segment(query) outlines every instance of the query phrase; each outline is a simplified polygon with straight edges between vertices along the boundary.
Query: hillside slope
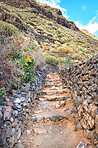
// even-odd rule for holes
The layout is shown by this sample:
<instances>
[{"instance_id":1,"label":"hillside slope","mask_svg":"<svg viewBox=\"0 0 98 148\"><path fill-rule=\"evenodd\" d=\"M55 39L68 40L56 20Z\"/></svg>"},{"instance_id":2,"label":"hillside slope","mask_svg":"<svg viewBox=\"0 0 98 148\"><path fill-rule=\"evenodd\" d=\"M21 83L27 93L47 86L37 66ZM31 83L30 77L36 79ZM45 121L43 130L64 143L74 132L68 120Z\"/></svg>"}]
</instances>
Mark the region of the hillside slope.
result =
<instances>
[{"instance_id":1,"label":"hillside slope","mask_svg":"<svg viewBox=\"0 0 98 148\"><path fill-rule=\"evenodd\" d=\"M34 0L20 0L22 1L16 0L1 0L0 5L0 16L1 24L3 20L3 22L7 22L15 26L19 31L24 33L25 36L29 36L31 38L35 41L37 41L37 43L40 47L44 53L44 55L48 55L50 54L54 56L59 57L61 62L65 61L66 57L66 56L70 55L73 61L83 60L90 57L95 53L98 51L98 40L97 40L91 36L88 35L79 30L72 21L68 20L63 16L61 11L58 9L53 8L44 4L39 3Z\"/></svg>"}]
</instances>

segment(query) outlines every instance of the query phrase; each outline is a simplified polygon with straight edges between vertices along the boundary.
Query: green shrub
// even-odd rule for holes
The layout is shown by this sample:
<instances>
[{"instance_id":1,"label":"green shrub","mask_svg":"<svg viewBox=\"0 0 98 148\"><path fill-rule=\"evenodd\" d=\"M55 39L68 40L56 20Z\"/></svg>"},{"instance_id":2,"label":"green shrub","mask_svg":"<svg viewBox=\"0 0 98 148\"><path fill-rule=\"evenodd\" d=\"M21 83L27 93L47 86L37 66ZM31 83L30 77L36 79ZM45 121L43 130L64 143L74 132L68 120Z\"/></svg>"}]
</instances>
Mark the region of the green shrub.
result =
<instances>
[{"instance_id":1,"label":"green shrub","mask_svg":"<svg viewBox=\"0 0 98 148\"><path fill-rule=\"evenodd\" d=\"M58 48L57 51L59 55L60 56L64 56L62 55L68 54L72 52L72 49L70 47L64 46L62 46Z\"/></svg>"},{"instance_id":2,"label":"green shrub","mask_svg":"<svg viewBox=\"0 0 98 148\"><path fill-rule=\"evenodd\" d=\"M83 55L80 53L76 53L71 57L75 60L83 60Z\"/></svg>"},{"instance_id":3,"label":"green shrub","mask_svg":"<svg viewBox=\"0 0 98 148\"><path fill-rule=\"evenodd\" d=\"M71 65L72 63L70 55L69 57L68 55L65 61L65 65Z\"/></svg>"},{"instance_id":4,"label":"green shrub","mask_svg":"<svg viewBox=\"0 0 98 148\"><path fill-rule=\"evenodd\" d=\"M80 46L79 45L78 50L85 52L87 52L87 48L84 48Z\"/></svg>"},{"instance_id":5,"label":"green shrub","mask_svg":"<svg viewBox=\"0 0 98 148\"><path fill-rule=\"evenodd\" d=\"M6 22L0 21L0 30L1 30L3 35L8 36L17 35L18 33L18 29L13 25Z\"/></svg>"},{"instance_id":6,"label":"green shrub","mask_svg":"<svg viewBox=\"0 0 98 148\"><path fill-rule=\"evenodd\" d=\"M46 63L51 65L55 65L55 66L59 64L57 63L59 63L57 58L53 56L49 55L50 56L46 56L45 59Z\"/></svg>"},{"instance_id":7,"label":"green shrub","mask_svg":"<svg viewBox=\"0 0 98 148\"><path fill-rule=\"evenodd\" d=\"M57 52L55 48L54 48L49 51L52 53L56 53Z\"/></svg>"},{"instance_id":8,"label":"green shrub","mask_svg":"<svg viewBox=\"0 0 98 148\"><path fill-rule=\"evenodd\" d=\"M66 41L67 38L66 37L62 37L61 39L62 41Z\"/></svg>"},{"instance_id":9,"label":"green shrub","mask_svg":"<svg viewBox=\"0 0 98 148\"><path fill-rule=\"evenodd\" d=\"M3 99L6 95L6 92L5 87L4 87L0 89L0 95Z\"/></svg>"}]
</instances>

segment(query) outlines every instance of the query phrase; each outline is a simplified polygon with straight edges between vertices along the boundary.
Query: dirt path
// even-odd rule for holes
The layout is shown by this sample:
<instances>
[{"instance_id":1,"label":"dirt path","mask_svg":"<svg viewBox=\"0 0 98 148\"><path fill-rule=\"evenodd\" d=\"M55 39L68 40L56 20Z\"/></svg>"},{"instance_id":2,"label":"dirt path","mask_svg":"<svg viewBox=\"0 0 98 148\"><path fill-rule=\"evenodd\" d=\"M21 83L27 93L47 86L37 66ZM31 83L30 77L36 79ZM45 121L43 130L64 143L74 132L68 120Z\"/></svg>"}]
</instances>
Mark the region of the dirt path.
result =
<instances>
[{"instance_id":1,"label":"dirt path","mask_svg":"<svg viewBox=\"0 0 98 148\"><path fill-rule=\"evenodd\" d=\"M88 139L84 138L83 133L83 131L81 130L76 129L75 124L75 119L77 115L73 105L69 90L68 90L65 85L64 87L57 73L51 73L47 75L46 81L43 89L39 93L39 100L37 100L35 105L30 114L28 118L28 121L26 129L17 146L17 147L22 148L70 148L93 148L93 147ZM82 141L83 143L79 145L81 146L76 146Z\"/></svg>"}]
</instances>

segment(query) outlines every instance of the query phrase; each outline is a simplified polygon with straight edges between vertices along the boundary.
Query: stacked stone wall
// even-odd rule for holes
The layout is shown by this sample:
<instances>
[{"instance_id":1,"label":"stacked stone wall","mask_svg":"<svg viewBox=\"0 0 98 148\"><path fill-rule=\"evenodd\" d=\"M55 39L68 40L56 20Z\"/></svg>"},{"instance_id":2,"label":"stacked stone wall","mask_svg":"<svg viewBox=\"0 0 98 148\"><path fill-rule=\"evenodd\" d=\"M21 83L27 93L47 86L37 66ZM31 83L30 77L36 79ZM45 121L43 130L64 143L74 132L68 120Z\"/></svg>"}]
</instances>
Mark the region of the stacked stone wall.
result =
<instances>
[{"instance_id":1,"label":"stacked stone wall","mask_svg":"<svg viewBox=\"0 0 98 148\"><path fill-rule=\"evenodd\" d=\"M93 144L98 146L97 143L98 145L98 54L97 54L88 60L84 62L81 62L77 64L74 64L67 68L61 70L60 73L61 74L64 85L65 85L69 88L70 88L72 98L76 108L78 112L78 117L76 117L76 124L81 126L84 130L84 136L90 139Z\"/></svg>"},{"instance_id":2,"label":"stacked stone wall","mask_svg":"<svg viewBox=\"0 0 98 148\"><path fill-rule=\"evenodd\" d=\"M15 143L16 145L21 136L23 132L27 122L27 116L30 112L32 106L33 108L33 106L35 102L35 97L36 99L38 95L38 91L42 88L43 82L46 76L46 71L42 70L44 71L37 70L36 73L37 78L34 83L30 84L31 83L24 83L21 89L15 90L11 90L11 94L8 96L7 97L5 101L0 101L0 148L10 148L14 147Z\"/></svg>"}]
</instances>

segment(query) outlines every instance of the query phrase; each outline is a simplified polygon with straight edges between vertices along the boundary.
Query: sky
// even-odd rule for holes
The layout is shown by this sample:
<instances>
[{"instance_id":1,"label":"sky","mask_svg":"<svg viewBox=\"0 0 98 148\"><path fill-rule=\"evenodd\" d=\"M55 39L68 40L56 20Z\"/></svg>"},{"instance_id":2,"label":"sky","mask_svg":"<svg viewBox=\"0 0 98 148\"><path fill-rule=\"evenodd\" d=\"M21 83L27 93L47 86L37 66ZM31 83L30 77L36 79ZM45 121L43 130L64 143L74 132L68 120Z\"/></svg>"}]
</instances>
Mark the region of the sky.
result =
<instances>
[{"instance_id":1,"label":"sky","mask_svg":"<svg viewBox=\"0 0 98 148\"><path fill-rule=\"evenodd\" d=\"M65 17L66 18L74 22L79 29L85 29L96 36L97 38L98 36L98 0L36 0L42 3L44 3L50 5L52 7L54 7L59 9L63 12L62 13Z\"/></svg>"}]
</instances>

